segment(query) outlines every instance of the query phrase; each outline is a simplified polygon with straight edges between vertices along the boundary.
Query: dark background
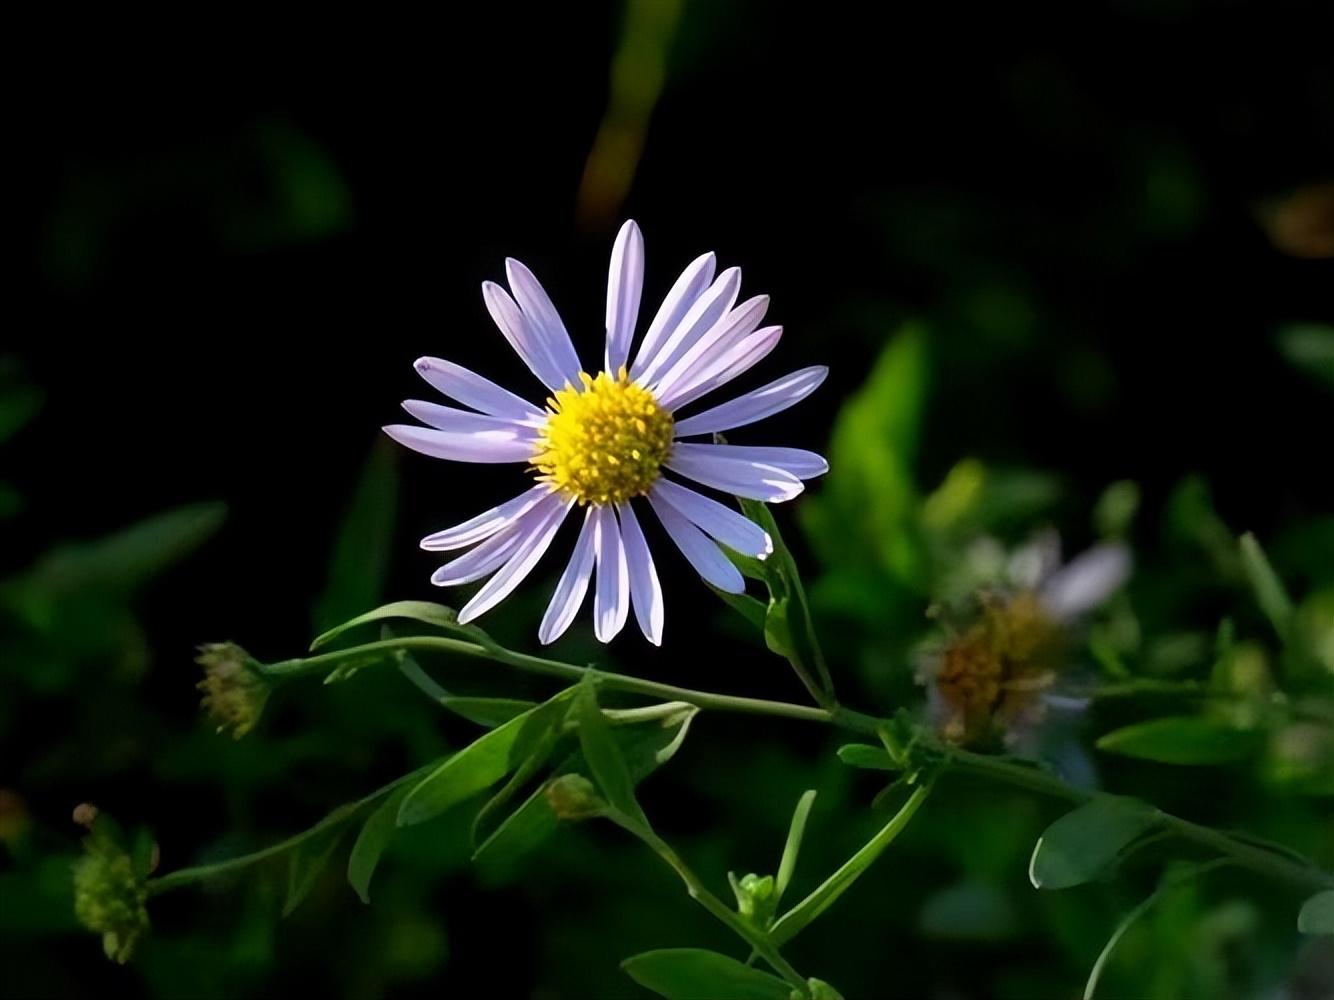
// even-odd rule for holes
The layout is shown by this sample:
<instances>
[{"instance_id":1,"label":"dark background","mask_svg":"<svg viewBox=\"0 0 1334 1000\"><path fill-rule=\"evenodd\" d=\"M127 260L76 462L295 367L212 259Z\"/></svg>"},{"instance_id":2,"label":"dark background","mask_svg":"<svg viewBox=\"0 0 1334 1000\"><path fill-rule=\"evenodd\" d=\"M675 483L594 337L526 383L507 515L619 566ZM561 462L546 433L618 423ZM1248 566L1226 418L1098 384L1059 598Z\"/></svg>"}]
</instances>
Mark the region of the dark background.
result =
<instances>
[{"instance_id":1,"label":"dark background","mask_svg":"<svg viewBox=\"0 0 1334 1000\"><path fill-rule=\"evenodd\" d=\"M262 22L44 32L23 104L11 217L22 306L10 314L3 349L45 396L39 417L4 449L4 476L26 499L3 539L3 570L20 570L57 540L95 537L153 511L196 500L226 501L227 524L201 552L147 591L141 604L151 663L133 691L162 727L106 767L50 769L50 756L95 761L116 721L50 696L8 713L0 785L14 784L53 839L75 840L63 816L85 798L156 830L167 868L182 866L229 828L251 832L246 847L294 830L415 762L413 736L394 735L394 711L425 732L436 720L413 703L344 698L326 756L296 754L281 775L243 780L214 756L262 752L192 733L202 764L169 781L161 769L195 719L191 645L231 637L265 660L298 655L311 634L310 606L328 571L328 549L380 424L399 421L398 399L429 396L409 366L422 353L448 357L523 392L536 387L486 317L478 287L515 255L540 275L586 358L600 353L606 257L620 219L635 217L647 238L644 319L685 263L708 248L743 269L747 294L769 293L787 336L750 385L815 362L833 373L813 399L743 437L822 450L837 411L902 322L924 320L933 367L915 474L929 489L962 456L1060 471L1070 511L1085 511L1110 480L1135 479L1153 510L1186 471L1206 474L1226 521L1261 533L1331 505L1329 396L1286 364L1273 339L1286 323L1334 319L1330 261L1275 243L1273 221L1293 192L1334 175L1334 23L1327 4L1170 2L1026 9L686 3L665 46L665 75L639 158L612 159L630 184L623 206L595 212L578 195L587 159L608 109L610 70L627 15L619 5L486 6L421 23L385 19L291 33ZM357 979L344 965L367 918L351 893L334 888L278 929L252 972L208 986L216 995L472 993L566 997L593 982L630 993L613 969L630 944L567 946L555 922L596 936L610 906L621 923L665 899L664 927L696 919L660 872L629 868L649 900L594 904L580 870L617 838L602 830L566 839L572 875L482 891L465 875L442 871L419 892L386 891L411 933L446 935L448 958L401 977ZM614 651L623 669L686 684L796 699L801 691L775 664L705 638L718 610L681 562L662 554L668 640L655 651L629 629ZM451 599L428 586L433 563L415 539L517 492L512 468L452 466L405 453L386 598ZM5 951L4 966L30 965L14 988L84 996L116 986L173 996L205 989L162 957L122 971L102 962L94 939L52 933L36 951ZM660 800L667 827L731 851L715 799L690 787L711 765L710 737L726 746L783 741L809 773L824 735L719 723L702 729ZM153 920L166 940L201 926L230 941L250 906L229 895L164 900ZM497 630L525 649L560 560L549 559ZM304 702L276 706L267 739L292 741L327 718L317 690ZM856 963L845 991L913 958L890 935ZM956 981L964 996L988 993L937 949L912 982ZM774 852L782 822L738 837ZM696 943L683 931L663 942L646 922L637 946ZM803 784L785 780L773 815L784 816ZM58 752L86 722L98 737ZM1069 529L1074 545L1088 539L1084 512ZM876 900L859 896L860 921L875 920ZM594 655L583 621L573 646Z\"/></svg>"}]
</instances>

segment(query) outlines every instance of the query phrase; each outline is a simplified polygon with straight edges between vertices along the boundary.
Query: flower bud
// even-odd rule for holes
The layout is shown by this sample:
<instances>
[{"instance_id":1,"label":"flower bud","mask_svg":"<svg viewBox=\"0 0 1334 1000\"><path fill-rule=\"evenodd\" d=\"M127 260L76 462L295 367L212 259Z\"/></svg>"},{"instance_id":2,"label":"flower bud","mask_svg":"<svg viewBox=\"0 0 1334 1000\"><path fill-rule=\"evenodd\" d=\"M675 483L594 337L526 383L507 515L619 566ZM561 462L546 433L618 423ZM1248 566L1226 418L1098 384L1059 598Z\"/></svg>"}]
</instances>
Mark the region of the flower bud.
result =
<instances>
[{"instance_id":1,"label":"flower bud","mask_svg":"<svg viewBox=\"0 0 1334 1000\"><path fill-rule=\"evenodd\" d=\"M606 807L605 801L599 796L593 783L583 775L572 773L556 778L547 785L545 792L546 800L559 820L577 821L602 815Z\"/></svg>"},{"instance_id":2,"label":"flower bud","mask_svg":"<svg viewBox=\"0 0 1334 1000\"><path fill-rule=\"evenodd\" d=\"M258 721L271 690L271 682L261 673L260 664L234 642L201 645L196 661L204 668L204 678L196 686L203 694L201 705L220 732L230 729L234 737L239 739L252 729Z\"/></svg>"},{"instance_id":3,"label":"flower bud","mask_svg":"<svg viewBox=\"0 0 1334 1000\"><path fill-rule=\"evenodd\" d=\"M762 927L767 927L775 909L775 883L773 877L768 875L762 877L752 873L744 876L739 881L729 876L736 899L738 912L744 918Z\"/></svg>"},{"instance_id":4,"label":"flower bud","mask_svg":"<svg viewBox=\"0 0 1334 1000\"><path fill-rule=\"evenodd\" d=\"M842 995L828 983L815 978L810 978L807 982L812 1000L843 1000Z\"/></svg>"},{"instance_id":5,"label":"flower bud","mask_svg":"<svg viewBox=\"0 0 1334 1000\"><path fill-rule=\"evenodd\" d=\"M84 927L101 935L105 954L111 960L123 964L130 958L137 940L150 926L146 910L147 886L128 852L123 848L107 823L97 821L95 807L79 807L92 832L84 841L84 855L75 862L73 869L74 908L77 919Z\"/></svg>"}]
</instances>

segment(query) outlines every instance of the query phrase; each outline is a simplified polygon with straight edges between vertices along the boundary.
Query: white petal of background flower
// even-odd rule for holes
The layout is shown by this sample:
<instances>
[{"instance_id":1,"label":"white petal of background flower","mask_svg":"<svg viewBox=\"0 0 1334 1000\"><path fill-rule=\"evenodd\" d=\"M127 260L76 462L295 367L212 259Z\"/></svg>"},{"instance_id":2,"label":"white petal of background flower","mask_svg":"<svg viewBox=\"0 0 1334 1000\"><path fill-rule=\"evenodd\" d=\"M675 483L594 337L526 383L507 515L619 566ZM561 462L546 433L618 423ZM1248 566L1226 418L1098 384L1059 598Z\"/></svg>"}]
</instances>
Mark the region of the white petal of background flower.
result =
<instances>
[{"instance_id":1,"label":"white petal of background flower","mask_svg":"<svg viewBox=\"0 0 1334 1000\"><path fill-rule=\"evenodd\" d=\"M431 386L444 395L484 414L514 419L541 422L544 418L543 412L537 407L511 392L457 364L433 357L422 357L414 363L415 369Z\"/></svg>"},{"instance_id":2,"label":"white petal of background flower","mask_svg":"<svg viewBox=\"0 0 1334 1000\"><path fill-rule=\"evenodd\" d=\"M661 588L649 547L630 502L617 506L629 580L633 609L642 633L653 645L661 645L664 620L664 602Z\"/></svg>"},{"instance_id":3,"label":"white petal of background flower","mask_svg":"<svg viewBox=\"0 0 1334 1000\"><path fill-rule=\"evenodd\" d=\"M828 368L823 366L813 366L784 377L729 401L677 422L674 429L678 437L725 431L753 423L779 412L799 402L816 389L827 378Z\"/></svg>"},{"instance_id":4,"label":"white petal of background flower","mask_svg":"<svg viewBox=\"0 0 1334 1000\"><path fill-rule=\"evenodd\" d=\"M716 256L711 252L700 256L685 269L669 291L643 339L629 372L632 378L638 380L648 362L654 357L666 337L672 333L699 297L710 285L713 280L716 264Z\"/></svg>"},{"instance_id":5,"label":"white petal of background flower","mask_svg":"<svg viewBox=\"0 0 1334 1000\"><path fill-rule=\"evenodd\" d=\"M614 245L610 264L606 308L606 331L605 370L614 375L627 364L641 297L644 265L644 249L642 235L635 221L629 220L622 226Z\"/></svg>"},{"instance_id":6,"label":"white petal of background flower","mask_svg":"<svg viewBox=\"0 0 1334 1000\"><path fill-rule=\"evenodd\" d=\"M595 562L596 508L589 507L586 511L583 523L572 555L554 591L539 628L539 642L549 644L561 636L573 621L585 597Z\"/></svg>"},{"instance_id":7,"label":"white petal of background flower","mask_svg":"<svg viewBox=\"0 0 1334 1000\"><path fill-rule=\"evenodd\" d=\"M727 558L717 545L711 541L697 528L657 496L650 494L649 498L650 504L664 528L687 560L705 581L727 593L743 593L745 588L744 580L740 572Z\"/></svg>"},{"instance_id":8,"label":"white petal of background flower","mask_svg":"<svg viewBox=\"0 0 1334 1000\"><path fill-rule=\"evenodd\" d=\"M1050 614L1062 621L1069 621L1097 607L1126 582L1131 572L1131 554L1126 546L1115 544L1102 544L1085 551L1052 574L1042 585L1040 595L1043 605Z\"/></svg>"}]
</instances>

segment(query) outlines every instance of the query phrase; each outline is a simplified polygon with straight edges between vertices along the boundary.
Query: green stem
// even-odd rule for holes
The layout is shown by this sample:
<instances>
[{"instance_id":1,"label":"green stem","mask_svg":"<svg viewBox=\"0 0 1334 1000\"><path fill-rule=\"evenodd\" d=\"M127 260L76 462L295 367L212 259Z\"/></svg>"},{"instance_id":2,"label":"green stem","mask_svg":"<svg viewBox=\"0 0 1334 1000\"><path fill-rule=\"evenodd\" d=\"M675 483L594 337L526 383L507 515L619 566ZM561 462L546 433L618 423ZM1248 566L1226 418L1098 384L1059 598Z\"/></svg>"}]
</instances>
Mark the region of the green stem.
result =
<instances>
[{"instance_id":1,"label":"green stem","mask_svg":"<svg viewBox=\"0 0 1334 1000\"><path fill-rule=\"evenodd\" d=\"M806 982L790 963L782 957L777 947L765 932L746 921L714 895L671 847L654 832L636 820L615 809L608 809L606 816L641 840L678 874L691 897L716 918L744 940L803 997L809 997L809 989Z\"/></svg>"}]
</instances>

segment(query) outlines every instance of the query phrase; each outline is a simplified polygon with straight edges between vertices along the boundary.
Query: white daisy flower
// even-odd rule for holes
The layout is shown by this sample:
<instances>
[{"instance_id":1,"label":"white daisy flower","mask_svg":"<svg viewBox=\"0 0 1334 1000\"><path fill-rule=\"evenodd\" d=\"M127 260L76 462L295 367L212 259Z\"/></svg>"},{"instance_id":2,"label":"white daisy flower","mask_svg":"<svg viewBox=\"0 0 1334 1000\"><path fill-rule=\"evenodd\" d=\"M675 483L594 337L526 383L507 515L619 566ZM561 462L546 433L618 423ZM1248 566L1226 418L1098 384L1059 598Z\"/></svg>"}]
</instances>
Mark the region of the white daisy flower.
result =
<instances>
[{"instance_id":1,"label":"white daisy flower","mask_svg":"<svg viewBox=\"0 0 1334 1000\"><path fill-rule=\"evenodd\" d=\"M550 644L570 626L594 577L595 633L605 643L622 629L632 608L646 638L660 645L663 627L663 596L634 502L644 499L689 563L707 583L727 592L742 592L744 579L718 546L763 559L773 550L768 534L736 510L666 477L666 472L725 493L767 502L789 501L829 466L821 456L805 450L686 441L756 422L799 402L820 385L828 371L823 365L803 369L721 404L682 418L677 412L743 374L773 350L781 335L781 326L760 327L769 299L761 295L737 304L741 274L735 267L716 275L714 253L693 260L672 286L631 358L642 288L644 249L639 226L627 220L614 242L608 282L605 353L596 376L583 369L557 309L533 274L515 259L505 261L510 292L492 282L483 283L483 301L500 331L551 395L539 406L454 363L434 358L420 358L414 366L429 384L468 410L410 399L402 406L426 426L394 425L383 428L395 441L429 456L462 462L525 464L535 483L522 494L455 527L429 535L420 544L427 551L469 550L435 571L431 582L444 587L490 578L459 613L460 623L472 621L507 597L536 566L573 508L583 508L582 527L538 631L541 642Z\"/></svg>"}]
</instances>

